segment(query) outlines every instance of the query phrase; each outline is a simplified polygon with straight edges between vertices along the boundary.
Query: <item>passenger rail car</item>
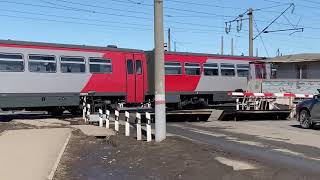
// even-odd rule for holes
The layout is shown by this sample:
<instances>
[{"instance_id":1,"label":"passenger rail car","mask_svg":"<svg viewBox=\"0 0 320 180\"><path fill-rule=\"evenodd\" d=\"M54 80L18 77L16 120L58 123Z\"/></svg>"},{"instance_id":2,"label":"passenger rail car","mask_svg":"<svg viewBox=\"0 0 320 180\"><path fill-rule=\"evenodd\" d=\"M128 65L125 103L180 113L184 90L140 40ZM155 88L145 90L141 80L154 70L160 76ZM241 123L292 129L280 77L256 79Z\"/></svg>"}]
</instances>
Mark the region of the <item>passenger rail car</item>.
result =
<instances>
[{"instance_id":1,"label":"passenger rail car","mask_svg":"<svg viewBox=\"0 0 320 180\"><path fill-rule=\"evenodd\" d=\"M29 110L45 110L55 114L61 114L65 109L77 114L81 101L80 94L91 94L94 101L104 104L116 104L122 102L129 104L137 104L152 101L154 92L153 61L154 63L153 53L140 50L111 47L101 47L29 42L5 40L0 40L0 109L6 110L23 108ZM166 89L168 103L181 105L193 104L198 102L225 101L227 97L225 92L246 87L249 67L247 63L256 59L242 56L225 56L191 53L165 53Z\"/></svg>"}]
</instances>

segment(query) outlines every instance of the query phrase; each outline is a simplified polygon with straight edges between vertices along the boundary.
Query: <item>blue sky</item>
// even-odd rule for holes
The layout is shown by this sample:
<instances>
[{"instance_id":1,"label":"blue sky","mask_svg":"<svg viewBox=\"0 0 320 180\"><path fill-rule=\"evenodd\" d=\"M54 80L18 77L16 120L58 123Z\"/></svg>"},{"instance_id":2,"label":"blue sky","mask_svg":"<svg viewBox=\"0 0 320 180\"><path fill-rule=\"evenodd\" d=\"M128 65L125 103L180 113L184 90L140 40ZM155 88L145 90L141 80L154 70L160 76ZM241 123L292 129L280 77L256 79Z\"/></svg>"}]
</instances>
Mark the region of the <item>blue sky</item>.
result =
<instances>
[{"instance_id":1,"label":"blue sky","mask_svg":"<svg viewBox=\"0 0 320 180\"><path fill-rule=\"evenodd\" d=\"M290 23L299 27L304 27L304 32L298 32L290 35L291 32L281 32L266 34L261 34L265 47L259 37L254 42L254 47L259 49L259 56L275 56L278 48L282 54L291 54L313 52L320 52L320 26L319 22L320 10L320 3L315 0L296 0L292 1L270 0L164 0L165 28L171 28L173 41L177 41L177 51L213 53L220 53L220 37L224 35L225 45L225 54L230 54L230 40L234 37L235 47L235 54L240 55L241 53L248 54L248 21L244 20L242 30L238 33L236 29L236 23L232 24L230 34L225 34L225 22L233 19L244 12L250 7L261 10L254 11L254 18L260 31L290 5L284 3L295 3L294 13L290 10L277 20L274 24L270 26L269 30L278 30L292 28ZM6 39L73 44L98 45L103 46L113 44L122 47L149 50L154 47L153 38L153 0L0 0L0 19L2 23L0 31L0 39ZM254 34L259 33L254 27Z\"/></svg>"}]
</instances>

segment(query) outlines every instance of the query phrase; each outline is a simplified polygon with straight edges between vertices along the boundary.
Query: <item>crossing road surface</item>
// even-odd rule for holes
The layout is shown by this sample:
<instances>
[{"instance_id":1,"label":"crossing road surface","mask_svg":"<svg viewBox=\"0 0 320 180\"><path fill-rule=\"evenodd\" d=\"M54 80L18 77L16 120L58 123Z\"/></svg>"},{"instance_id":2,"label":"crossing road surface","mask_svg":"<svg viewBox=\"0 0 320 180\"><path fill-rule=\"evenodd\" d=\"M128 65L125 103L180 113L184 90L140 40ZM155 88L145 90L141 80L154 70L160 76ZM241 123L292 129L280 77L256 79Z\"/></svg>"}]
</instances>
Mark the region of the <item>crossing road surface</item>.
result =
<instances>
[{"instance_id":1,"label":"crossing road surface","mask_svg":"<svg viewBox=\"0 0 320 180\"><path fill-rule=\"evenodd\" d=\"M196 122L168 123L167 130L169 134L183 137L198 142L208 144L223 151L237 156L242 159L258 162L267 166L280 169L283 168L296 169L304 174L319 174L320 166L320 130L311 130L301 129L296 121L252 121L230 122L212 121L214 122Z\"/></svg>"}]
</instances>

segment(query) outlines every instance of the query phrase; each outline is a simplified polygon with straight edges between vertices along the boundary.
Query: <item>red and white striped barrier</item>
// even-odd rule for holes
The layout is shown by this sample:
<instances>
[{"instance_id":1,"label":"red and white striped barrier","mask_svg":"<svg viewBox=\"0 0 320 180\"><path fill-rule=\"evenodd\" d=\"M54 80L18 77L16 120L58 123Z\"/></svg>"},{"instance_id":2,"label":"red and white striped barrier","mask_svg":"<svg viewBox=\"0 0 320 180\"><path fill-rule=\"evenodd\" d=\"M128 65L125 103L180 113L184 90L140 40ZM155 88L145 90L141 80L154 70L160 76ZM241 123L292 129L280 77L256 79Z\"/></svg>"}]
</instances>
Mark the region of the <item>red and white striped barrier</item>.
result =
<instances>
[{"instance_id":1,"label":"red and white striped barrier","mask_svg":"<svg viewBox=\"0 0 320 180\"><path fill-rule=\"evenodd\" d=\"M228 94L229 96L244 97L287 97L304 98L313 98L314 95L310 94L303 94L287 93L259 93L243 92L229 92Z\"/></svg>"}]
</instances>

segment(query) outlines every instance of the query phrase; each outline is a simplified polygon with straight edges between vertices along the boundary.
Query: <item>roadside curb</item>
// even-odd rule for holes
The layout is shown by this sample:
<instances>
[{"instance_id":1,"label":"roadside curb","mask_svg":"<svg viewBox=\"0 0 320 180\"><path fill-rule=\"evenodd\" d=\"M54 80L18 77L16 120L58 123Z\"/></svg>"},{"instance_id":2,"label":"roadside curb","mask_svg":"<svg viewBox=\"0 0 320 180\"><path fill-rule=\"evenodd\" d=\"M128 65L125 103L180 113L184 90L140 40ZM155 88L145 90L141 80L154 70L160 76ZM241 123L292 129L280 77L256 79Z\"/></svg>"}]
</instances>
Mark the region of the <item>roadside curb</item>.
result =
<instances>
[{"instance_id":1,"label":"roadside curb","mask_svg":"<svg viewBox=\"0 0 320 180\"><path fill-rule=\"evenodd\" d=\"M50 180L52 180L57 169L62 157L63 153L64 153L67 146L71 137L72 133L72 129L70 129L69 135L66 140L60 152L54 165L47 179Z\"/></svg>"}]
</instances>

